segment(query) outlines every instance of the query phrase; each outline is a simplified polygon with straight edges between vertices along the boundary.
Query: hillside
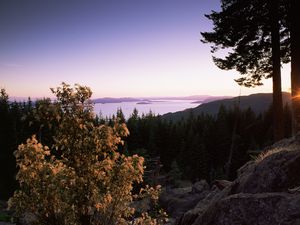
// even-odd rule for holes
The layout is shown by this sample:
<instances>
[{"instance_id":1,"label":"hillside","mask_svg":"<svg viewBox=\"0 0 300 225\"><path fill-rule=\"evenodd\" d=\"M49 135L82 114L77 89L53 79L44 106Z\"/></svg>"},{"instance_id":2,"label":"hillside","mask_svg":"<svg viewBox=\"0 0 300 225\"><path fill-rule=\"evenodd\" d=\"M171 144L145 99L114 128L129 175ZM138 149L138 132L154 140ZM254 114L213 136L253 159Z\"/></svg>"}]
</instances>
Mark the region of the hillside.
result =
<instances>
[{"instance_id":1,"label":"hillside","mask_svg":"<svg viewBox=\"0 0 300 225\"><path fill-rule=\"evenodd\" d=\"M228 99L224 99L210 102L202 104L197 107L173 113L168 113L163 115L162 118L168 120L175 120L186 119L191 113L195 116L200 115L201 113L213 115L217 114L221 105L223 105L227 108L233 108L240 100L240 109L244 110L250 107L254 112L258 114L263 112L267 110L270 106L272 102L272 93L260 93L258 94L252 94L252 95L236 97ZM283 95L283 103L285 104L290 102L291 97L290 93L284 92Z\"/></svg>"}]
</instances>

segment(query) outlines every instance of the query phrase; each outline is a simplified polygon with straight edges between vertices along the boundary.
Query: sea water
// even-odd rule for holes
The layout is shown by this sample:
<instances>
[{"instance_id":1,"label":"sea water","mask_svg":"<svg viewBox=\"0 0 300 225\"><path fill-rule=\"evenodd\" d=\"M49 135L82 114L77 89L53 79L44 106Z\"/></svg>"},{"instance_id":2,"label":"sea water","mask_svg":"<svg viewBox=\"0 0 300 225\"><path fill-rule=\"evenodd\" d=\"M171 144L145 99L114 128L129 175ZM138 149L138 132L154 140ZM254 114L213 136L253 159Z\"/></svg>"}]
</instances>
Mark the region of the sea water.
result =
<instances>
[{"instance_id":1,"label":"sea water","mask_svg":"<svg viewBox=\"0 0 300 225\"><path fill-rule=\"evenodd\" d=\"M191 100L165 100L161 100L153 101L152 100L150 104L139 104L142 102L132 102L110 103L106 103L104 104L100 103L96 103L94 106L94 112L99 115L100 114L104 117L109 117L116 114L117 110L121 109L127 120L132 113L135 108L138 110L138 114L140 115L149 113L150 111L156 115L162 115L171 112L175 112L185 110L185 109L197 107L200 103L192 103L195 101Z\"/></svg>"}]
</instances>

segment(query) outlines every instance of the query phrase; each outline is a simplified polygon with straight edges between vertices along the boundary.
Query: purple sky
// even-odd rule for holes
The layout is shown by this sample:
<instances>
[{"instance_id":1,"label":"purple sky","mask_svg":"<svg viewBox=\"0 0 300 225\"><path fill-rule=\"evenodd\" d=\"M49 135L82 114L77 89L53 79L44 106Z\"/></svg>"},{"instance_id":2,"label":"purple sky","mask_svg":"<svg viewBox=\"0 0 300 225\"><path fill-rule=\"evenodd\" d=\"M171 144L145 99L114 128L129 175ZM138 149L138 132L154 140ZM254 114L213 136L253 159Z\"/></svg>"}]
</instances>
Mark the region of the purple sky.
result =
<instances>
[{"instance_id":1,"label":"purple sky","mask_svg":"<svg viewBox=\"0 0 300 225\"><path fill-rule=\"evenodd\" d=\"M84 0L0 0L0 87L5 88L10 96L30 96L35 97L52 96L48 88L58 86L62 81L72 84L77 83L91 87L94 93L93 97L156 96L175 96L205 94L216 95L238 95L241 89L232 79L239 77L235 71L222 71L215 66L212 61L209 46L200 42L201 37L200 32L212 30L211 22L203 16L213 10L219 10L219 0ZM271 82L267 81L264 87L252 89L242 88L242 94L271 91ZM289 90L288 69L284 70L283 90Z\"/></svg>"}]
</instances>

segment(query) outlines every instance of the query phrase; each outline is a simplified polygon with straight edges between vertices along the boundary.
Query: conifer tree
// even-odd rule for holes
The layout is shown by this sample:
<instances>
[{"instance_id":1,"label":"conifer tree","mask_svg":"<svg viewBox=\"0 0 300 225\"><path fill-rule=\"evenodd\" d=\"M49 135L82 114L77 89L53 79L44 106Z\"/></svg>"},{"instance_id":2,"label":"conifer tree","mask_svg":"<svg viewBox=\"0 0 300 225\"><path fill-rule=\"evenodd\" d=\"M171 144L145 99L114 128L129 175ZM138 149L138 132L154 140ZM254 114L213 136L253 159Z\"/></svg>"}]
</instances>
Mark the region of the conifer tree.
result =
<instances>
[{"instance_id":1,"label":"conifer tree","mask_svg":"<svg viewBox=\"0 0 300 225\"><path fill-rule=\"evenodd\" d=\"M262 84L261 79L273 77L274 127L274 136L275 140L283 139L283 112L281 88L281 76L280 72L281 62L285 63L289 61L289 48L287 27L283 27L284 16L279 13L279 9L284 8L285 5L279 0L272 1L268 0L263 1L259 0L244 1L242 0L222 0L221 3L222 12L213 12L207 17L213 21L214 25L214 32L202 32L204 38L203 42L208 43L213 43L212 53L224 48L228 49L228 54L225 59L221 58L213 57L215 64L222 69L228 70L235 69L243 76L235 81L239 84L247 87L251 87Z\"/></svg>"},{"instance_id":2,"label":"conifer tree","mask_svg":"<svg viewBox=\"0 0 300 225\"><path fill-rule=\"evenodd\" d=\"M0 96L0 180L1 178L0 187L0 199L7 200L10 196L15 185L14 181L15 169L15 161L13 157L14 146L14 142L16 139L16 130L14 120L10 112L10 107L8 94L7 94L5 89L1 89Z\"/></svg>"},{"instance_id":3,"label":"conifer tree","mask_svg":"<svg viewBox=\"0 0 300 225\"><path fill-rule=\"evenodd\" d=\"M290 11L289 18L291 29L291 82L292 100L292 104L293 126L293 133L294 135L298 132L300 131L300 75L300 41L299 43L300 37L300 21L299 23L300 17L299 10L300 6L299 1L295 0L289 0L290 6Z\"/></svg>"}]
</instances>

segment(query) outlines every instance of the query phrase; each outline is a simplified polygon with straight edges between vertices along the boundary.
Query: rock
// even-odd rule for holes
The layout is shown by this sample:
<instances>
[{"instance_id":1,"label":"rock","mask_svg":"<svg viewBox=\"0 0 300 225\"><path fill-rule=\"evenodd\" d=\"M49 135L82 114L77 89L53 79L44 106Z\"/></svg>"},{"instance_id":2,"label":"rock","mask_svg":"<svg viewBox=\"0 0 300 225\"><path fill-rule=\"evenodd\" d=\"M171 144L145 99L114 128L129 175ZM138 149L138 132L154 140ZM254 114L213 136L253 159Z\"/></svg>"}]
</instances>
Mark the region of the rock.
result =
<instances>
[{"instance_id":1,"label":"rock","mask_svg":"<svg viewBox=\"0 0 300 225\"><path fill-rule=\"evenodd\" d=\"M166 225L174 225L176 221L174 218L169 218L167 222L163 224Z\"/></svg>"},{"instance_id":2,"label":"rock","mask_svg":"<svg viewBox=\"0 0 300 225\"><path fill-rule=\"evenodd\" d=\"M231 189L227 188L221 191L217 186L213 186L211 190L207 192L203 193L206 196L204 198L200 200L194 208L188 211L179 218L176 222L177 225L183 224L185 225L189 225L193 224L196 219L204 213L209 205L213 204L224 197L225 196L227 196L230 190Z\"/></svg>"},{"instance_id":3,"label":"rock","mask_svg":"<svg viewBox=\"0 0 300 225\"><path fill-rule=\"evenodd\" d=\"M192 193L202 193L204 191L208 191L210 189L209 185L206 180L201 180L193 184L192 189Z\"/></svg>"},{"instance_id":4,"label":"rock","mask_svg":"<svg viewBox=\"0 0 300 225\"><path fill-rule=\"evenodd\" d=\"M232 182L227 180L215 180L214 183L220 190L224 190L223 189L232 185Z\"/></svg>"},{"instance_id":5,"label":"rock","mask_svg":"<svg viewBox=\"0 0 300 225\"><path fill-rule=\"evenodd\" d=\"M177 188L169 190L168 191L161 194L160 199L160 203L163 208L165 208L169 216L173 218L177 218L181 217L184 213L193 208L198 204L200 200L205 198L209 193L210 188L208 184L205 180L200 180L194 184L190 187L181 188Z\"/></svg>"},{"instance_id":6,"label":"rock","mask_svg":"<svg viewBox=\"0 0 300 225\"><path fill-rule=\"evenodd\" d=\"M251 168L255 167L256 164L255 161L252 160L252 161L247 162L247 163L237 170L237 176L238 178L245 174L246 172L254 170Z\"/></svg>"},{"instance_id":7,"label":"rock","mask_svg":"<svg viewBox=\"0 0 300 225\"><path fill-rule=\"evenodd\" d=\"M300 195L294 195L286 193L270 193L250 194L240 193L224 198L215 205L207 210L202 216L197 218L193 224L194 225L257 225L273 225L277 224L284 225L300 225Z\"/></svg>"},{"instance_id":8,"label":"rock","mask_svg":"<svg viewBox=\"0 0 300 225\"><path fill-rule=\"evenodd\" d=\"M186 196L184 195L190 194L191 190L192 192L192 187L181 187L183 188L178 188L170 189L168 192L168 194L173 195L175 195L179 197L182 196Z\"/></svg>"},{"instance_id":9,"label":"rock","mask_svg":"<svg viewBox=\"0 0 300 225\"><path fill-rule=\"evenodd\" d=\"M286 191L290 188L294 188L300 185L300 177L299 173L300 169L300 150L288 151L290 150L284 150L269 156L258 163L254 166L248 167L248 170L244 171L233 184L232 194L239 193L254 193L273 192L277 192Z\"/></svg>"},{"instance_id":10,"label":"rock","mask_svg":"<svg viewBox=\"0 0 300 225\"><path fill-rule=\"evenodd\" d=\"M207 183L203 181L198 181L200 182L192 187L181 188L169 189L168 190L161 193L159 201L161 206L163 207L171 218L177 218L181 217L184 213L193 208L198 204L200 200L205 198L209 192L209 187ZM204 190L201 193L200 190Z\"/></svg>"},{"instance_id":11,"label":"rock","mask_svg":"<svg viewBox=\"0 0 300 225\"><path fill-rule=\"evenodd\" d=\"M295 193L300 192L300 186L298 187L288 189L288 192L291 193Z\"/></svg>"},{"instance_id":12,"label":"rock","mask_svg":"<svg viewBox=\"0 0 300 225\"><path fill-rule=\"evenodd\" d=\"M182 214L191 209L194 208L199 201L203 196L199 194L191 194L191 191L190 193L183 195L179 195L167 193L162 193L160 197L160 204L166 211L169 216L173 218L179 218Z\"/></svg>"},{"instance_id":13,"label":"rock","mask_svg":"<svg viewBox=\"0 0 300 225\"><path fill-rule=\"evenodd\" d=\"M207 191L207 196L201 199L194 208L183 214L176 222L177 225L273 225L277 224L284 225L300 225L300 146L299 142L300 138L283 140L279 143L273 145L273 148L262 157L255 161L249 162L239 169L237 179L231 183L223 182L221 186L222 190L216 187L210 191Z\"/></svg>"}]
</instances>

